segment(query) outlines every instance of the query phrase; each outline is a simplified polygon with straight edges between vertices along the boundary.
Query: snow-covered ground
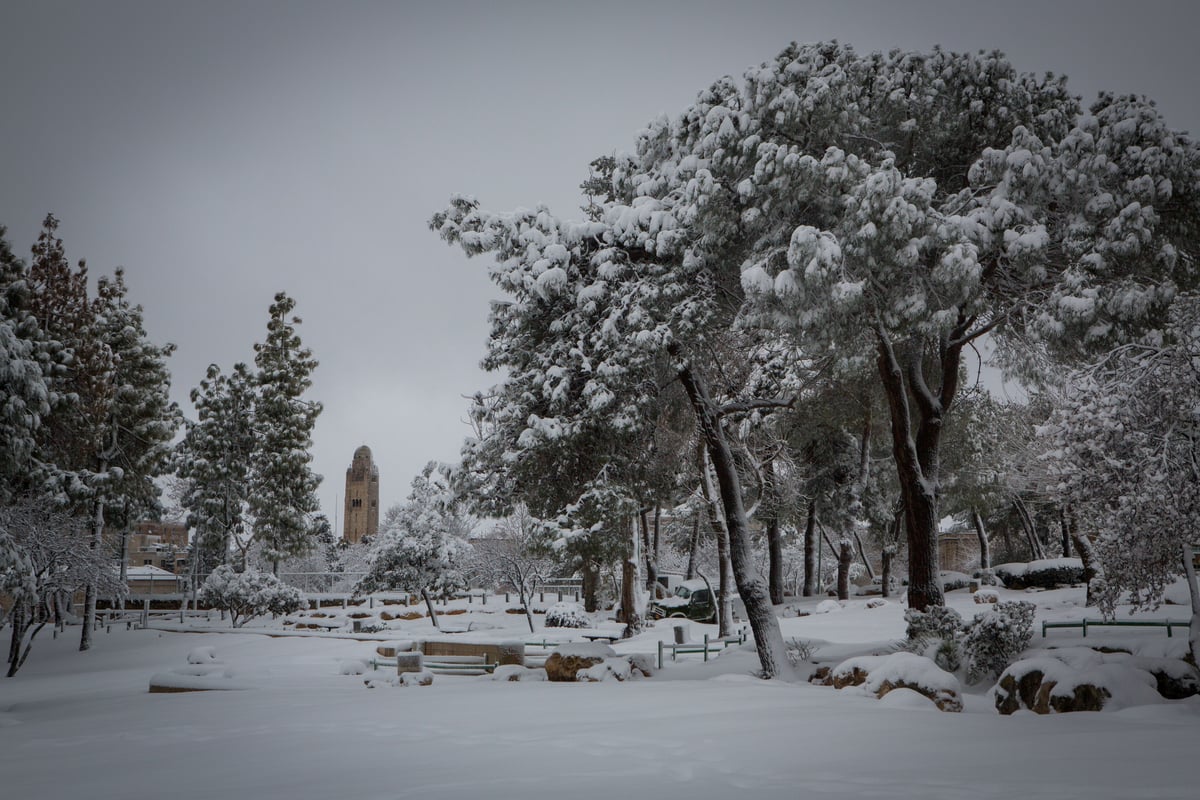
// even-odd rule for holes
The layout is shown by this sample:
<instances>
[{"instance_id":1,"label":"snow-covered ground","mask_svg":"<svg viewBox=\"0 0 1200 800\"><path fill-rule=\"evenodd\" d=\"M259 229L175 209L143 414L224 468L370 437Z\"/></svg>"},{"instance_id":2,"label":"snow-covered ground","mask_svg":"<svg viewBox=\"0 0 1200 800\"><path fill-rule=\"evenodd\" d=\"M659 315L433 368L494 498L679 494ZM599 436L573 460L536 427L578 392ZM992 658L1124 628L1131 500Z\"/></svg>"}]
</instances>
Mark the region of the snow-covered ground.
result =
<instances>
[{"instance_id":1,"label":"snow-covered ground","mask_svg":"<svg viewBox=\"0 0 1200 800\"><path fill-rule=\"evenodd\" d=\"M438 800L551 796L669 798L1196 798L1200 779L1192 759L1200 749L1200 698L1099 713L999 716L983 687L967 694L962 714L940 713L923 697L901 689L879 701L859 691L755 679L753 650L732 648L706 664L689 655L645 680L575 684L499 682L461 675L438 675L431 687L366 689L363 676L341 674L346 661L370 658L378 641L315 631L280 637L278 623L258 622L238 633L215 624L206 632L119 629L97 634L93 651L77 653L78 628L54 640L45 631L18 677L0 681L0 797L37 799L348 798L364 800L424 797ZM785 637L817 641L815 658L826 663L886 648L903 634L902 606L895 601L873 609L860 597L837 611L782 619ZM1147 654L1181 654L1186 639L1157 629L1096 630L1055 630L1043 641L1039 628L1032 646L1118 643ZM166 694L147 693L152 675L188 667L188 655L209 646L240 690ZM471 638L530 639L523 618L493 606L445 618L445 625L490 627ZM1082 589L1002 594L1037 601L1040 619L1079 619ZM617 652L655 652L657 639L671 640L671 626L661 623L637 639L615 645ZM394 639L433 633L423 619L373 637ZM966 617L978 610L964 591L947 597ZM1169 606L1151 616L1181 618L1182 608ZM713 629L692 623L694 640ZM814 611L816 600L799 603L799 610Z\"/></svg>"}]
</instances>

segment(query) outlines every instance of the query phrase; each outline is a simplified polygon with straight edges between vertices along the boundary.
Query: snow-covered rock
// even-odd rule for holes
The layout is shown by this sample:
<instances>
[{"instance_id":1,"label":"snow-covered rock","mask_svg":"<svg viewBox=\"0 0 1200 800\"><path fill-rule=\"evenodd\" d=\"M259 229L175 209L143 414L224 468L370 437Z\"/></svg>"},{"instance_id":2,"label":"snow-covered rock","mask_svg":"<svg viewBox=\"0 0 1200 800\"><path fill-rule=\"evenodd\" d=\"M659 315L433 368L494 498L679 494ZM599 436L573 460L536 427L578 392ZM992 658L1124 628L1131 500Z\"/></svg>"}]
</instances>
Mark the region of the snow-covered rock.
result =
<instances>
[{"instance_id":1,"label":"snow-covered rock","mask_svg":"<svg viewBox=\"0 0 1200 800\"><path fill-rule=\"evenodd\" d=\"M1109 710L1162 703L1169 699L1178 699L1200 693L1200 675L1193 667L1179 659L1138 657L1123 652L1103 653L1088 648L1077 647L1037 651L1006 669L994 689L995 703L1000 714L1010 714L1023 708L1041 714Z\"/></svg>"},{"instance_id":2,"label":"snow-covered rock","mask_svg":"<svg viewBox=\"0 0 1200 800\"><path fill-rule=\"evenodd\" d=\"M195 665L220 663L215 652L215 647L211 646L200 646L192 649L187 656L187 663Z\"/></svg>"},{"instance_id":3,"label":"snow-covered rock","mask_svg":"<svg viewBox=\"0 0 1200 800\"><path fill-rule=\"evenodd\" d=\"M962 711L961 687L957 678L939 667L930 659L909 652L899 652L881 656L861 656L845 660L831 671L832 684L839 689L860 684L867 691L881 698L896 689L904 688L913 690L933 701L940 710L955 712Z\"/></svg>"},{"instance_id":4,"label":"snow-covered rock","mask_svg":"<svg viewBox=\"0 0 1200 800\"><path fill-rule=\"evenodd\" d=\"M616 652L606 644L598 643L573 643L560 646L546 659L545 668L550 681L561 682L574 682L579 670L585 670L616 656Z\"/></svg>"},{"instance_id":5,"label":"snow-covered rock","mask_svg":"<svg viewBox=\"0 0 1200 800\"><path fill-rule=\"evenodd\" d=\"M340 662L339 667L339 674L344 675L363 675L367 670L367 666L362 660L348 659Z\"/></svg>"},{"instance_id":6,"label":"snow-covered rock","mask_svg":"<svg viewBox=\"0 0 1200 800\"><path fill-rule=\"evenodd\" d=\"M842 602L834 599L827 599L820 602L814 610L814 613L819 614L824 614L843 610Z\"/></svg>"}]
</instances>

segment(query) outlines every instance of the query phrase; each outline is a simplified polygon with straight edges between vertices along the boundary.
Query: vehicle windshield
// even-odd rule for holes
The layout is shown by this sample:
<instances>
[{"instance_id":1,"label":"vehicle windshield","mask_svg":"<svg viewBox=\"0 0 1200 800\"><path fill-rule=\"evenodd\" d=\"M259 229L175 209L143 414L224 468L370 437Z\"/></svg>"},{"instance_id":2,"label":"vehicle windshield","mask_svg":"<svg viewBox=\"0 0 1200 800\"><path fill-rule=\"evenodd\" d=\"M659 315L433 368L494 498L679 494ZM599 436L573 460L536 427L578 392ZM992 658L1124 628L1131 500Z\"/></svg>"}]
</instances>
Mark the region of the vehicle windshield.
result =
<instances>
[{"instance_id":1,"label":"vehicle windshield","mask_svg":"<svg viewBox=\"0 0 1200 800\"><path fill-rule=\"evenodd\" d=\"M689 598L691 594L691 590L686 587L681 585L676 588L675 592L675 596L682 598Z\"/></svg>"}]
</instances>

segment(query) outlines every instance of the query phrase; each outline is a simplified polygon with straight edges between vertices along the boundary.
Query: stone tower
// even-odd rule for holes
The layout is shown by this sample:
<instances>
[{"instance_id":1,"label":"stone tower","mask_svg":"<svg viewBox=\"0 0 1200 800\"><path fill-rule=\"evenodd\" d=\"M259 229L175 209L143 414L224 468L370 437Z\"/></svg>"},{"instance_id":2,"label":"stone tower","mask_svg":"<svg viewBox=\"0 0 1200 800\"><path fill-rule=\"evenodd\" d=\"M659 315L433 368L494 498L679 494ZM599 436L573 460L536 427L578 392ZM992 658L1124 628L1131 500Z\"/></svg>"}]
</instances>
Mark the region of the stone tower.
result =
<instances>
[{"instance_id":1,"label":"stone tower","mask_svg":"<svg viewBox=\"0 0 1200 800\"><path fill-rule=\"evenodd\" d=\"M344 508L343 537L348 543L357 544L365 537L374 535L378 531L379 513L379 478L378 471L373 462L371 450L364 444L355 451L350 467L346 470L345 504Z\"/></svg>"}]
</instances>

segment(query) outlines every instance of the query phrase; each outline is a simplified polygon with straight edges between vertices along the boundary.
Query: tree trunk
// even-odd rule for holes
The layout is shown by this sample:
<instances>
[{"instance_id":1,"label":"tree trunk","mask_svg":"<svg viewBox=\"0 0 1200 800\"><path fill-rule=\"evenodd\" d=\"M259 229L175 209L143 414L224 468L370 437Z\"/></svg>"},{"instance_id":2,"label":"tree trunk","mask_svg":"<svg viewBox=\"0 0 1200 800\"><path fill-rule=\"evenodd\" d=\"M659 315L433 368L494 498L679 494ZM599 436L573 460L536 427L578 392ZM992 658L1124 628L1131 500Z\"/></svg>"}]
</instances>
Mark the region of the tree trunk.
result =
<instances>
[{"instance_id":1,"label":"tree trunk","mask_svg":"<svg viewBox=\"0 0 1200 800\"><path fill-rule=\"evenodd\" d=\"M893 454L904 507L909 556L909 579L908 600L910 608L923 611L932 606L944 605L944 595L939 573L938 542L939 448L944 419L957 392L959 363L962 344L945 341L938 347L941 387L935 395L926 384L923 375L924 348L913 346L905 365L901 365L889 336L881 325L876 328L878 351L877 363L888 404L891 424ZM909 394L913 397L915 408L910 407Z\"/></svg>"},{"instance_id":2,"label":"tree trunk","mask_svg":"<svg viewBox=\"0 0 1200 800\"><path fill-rule=\"evenodd\" d=\"M842 601L848 600L850 596L849 585L849 573L853 558L853 551L851 542L847 539L841 539L838 559L837 598Z\"/></svg>"},{"instance_id":3,"label":"tree trunk","mask_svg":"<svg viewBox=\"0 0 1200 800\"><path fill-rule=\"evenodd\" d=\"M535 632L535 624L532 615L528 598L525 582L521 581L519 585L520 600L524 611L531 634Z\"/></svg>"},{"instance_id":4,"label":"tree trunk","mask_svg":"<svg viewBox=\"0 0 1200 800\"><path fill-rule=\"evenodd\" d=\"M891 595L892 565L896 550L895 544L884 545L882 550L881 557L882 564L881 569L881 596L888 599Z\"/></svg>"},{"instance_id":5,"label":"tree trunk","mask_svg":"<svg viewBox=\"0 0 1200 800\"><path fill-rule=\"evenodd\" d=\"M95 578L86 583L84 614L79 651L85 651L91 648L92 641L92 633L95 619L98 588ZM101 549L103 530L105 522L104 507L107 497L102 491L94 500L92 532L89 548L94 551ZM100 473L106 472L108 468L108 461L101 461Z\"/></svg>"},{"instance_id":6,"label":"tree trunk","mask_svg":"<svg viewBox=\"0 0 1200 800\"><path fill-rule=\"evenodd\" d=\"M868 556L861 535L856 528L852 533L861 559L864 565L868 578L873 581L876 576L875 572Z\"/></svg>"},{"instance_id":7,"label":"tree trunk","mask_svg":"<svg viewBox=\"0 0 1200 800\"><path fill-rule=\"evenodd\" d=\"M1018 496L1014 496L1012 501L1020 519L1030 550L1030 561L1046 559L1046 554L1038 537L1035 522L1023 500Z\"/></svg>"},{"instance_id":8,"label":"tree trunk","mask_svg":"<svg viewBox=\"0 0 1200 800\"><path fill-rule=\"evenodd\" d=\"M977 535L980 547L980 569L985 572L991 569L991 561L990 548L987 534L983 520L977 508L972 507L971 511L972 519Z\"/></svg>"},{"instance_id":9,"label":"tree trunk","mask_svg":"<svg viewBox=\"0 0 1200 800\"><path fill-rule=\"evenodd\" d=\"M753 632L764 678L793 677L782 635L766 588L754 573L750 535L742 498L740 481L733 456L726 439L718 411L712 401L706 384L686 361L678 365L678 374L695 414L698 428L707 448L717 478L729 533L731 563L738 590L745 605L749 622ZM672 357L679 358L679 346L673 343L670 347Z\"/></svg>"},{"instance_id":10,"label":"tree trunk","mask_svg":"<svg viewBox=\"0 0 1200 800\"><path fill-rule=\"evenodd\" d=\"M1086 593L1085 606L1094 606L1097 600L1094 594L1094 588L1093 584L1096 579L1103 578L1103 567L1087 534L1079 532L1072 513L1068 508L1067 513L1068 530L1083 565L1084 578L1087 589Z\"/></svg>"},{"instance_id":11,"label":"tree trunk","mask_svg":"<svg viewBox=\"0 0 1200 800\"><path fill-rule=\"evenodd\" d=\"M814 497L809 500L807 519L804 537L804 561L803 596L808 597L813 596L816 591L818 565L816 561L816 519L817 507L816 498Z\"/></svg>"},{"instance_id":12,"label":"tree trunk","mask_svg":"<svg viewBox=\"0 0 1200 800\"><path fill-rule=\"evenodd\" d=\"M661 506L655 504L651 544L651 553L648 563L648 574L651 591L651 600L655 599L659 590L658 577L658 566L660 554L661 536L661 519L662 513Z\"/></svg>"},{"instance_id":13,"label":"tree trunk","mask_svg":"<svg viewBox=\"0 0 1200 800\"><path fill-rule=\"evenodd\" d=\"M636 589L637 577L637 567L633 558L629 557L622 562L621 611L618 621L622 622L626 625L622 633L622 638L629 638L641 630L641 619L636 609L637 603L637 593Z\"/></svg>"},{"instance_id":14,"label":"tree trunk","mask_svg":"<svg viewBox=\"0 0 1200 800\"><path fill-rule=\"evenodd\" d=\"M685 575L685 580L690 580L696 577L696 568L700 538L700 515L697 511L693 518L693 526L690 540L689 553Z\"/></svg>"},{"instance_id":15,"label":"tree trunk","mask_svg":"<svg viewBox=\"0 0 1200 800\"><path fill-rule=\"evenodd\" d=\"M657 583L657 570L654 562L655 552L649 524L647 518L648 509L642 509L638 515L638 519L642 540L642 549L644 556L644 565L646 573L645 588L651 592L653 597L654 588Z\"/></svg>"},{"instance_id":16,"label":"tree trunk","mask_svg":"<svg viewBox=\"0 0 1200 800\"><path fill-rule=\"evenodd\" d=\"M628 524L629 536L629 548L622 567L621 604L622 617L625 627L622 633L622 638L629 638L641 631L643 626L642 612L639 601L639 580L640 542L639 529L636 521L630 520Z\"/></svg>"},{"instance_id":17,"label":"tree trunk","mask_svg":"<svg viewBox=\"0 0 1200 800\"><path fill-rule=\"evenodd\" d=\"M1061 539L1062 557L1067 558L1071 557L1071 542L1066 507L1060 508L1060 525Z\"/></svg>"},{"instance_id":18,"label":"tree trunk","mask_svg":"<svg viewBox=\"0 0 1200 800\"><path fill-rule=\"evenodd\" d=\"M580 568L582 575L582 584L581 588L585 610L590 613L597 611L599 607L598 599L600 580L600 574L599 565L593 560L589 558L583 558Z\"/></svg>"},{"instance_id":19,"label":"tree trunk","mask_svg":"<svg viewBox=\"0 0 1200 800\"><path fill-rule=\"evenodd\" d=\"M711 525L716 536L718 565L718 592L716 598L718 630L718 635L723 637L729 635L732 627L729 610L729 601L731 589L731 572L728 529L726 520L717 499L718 490L715 483L713 466L702 445L700 455L702 492L707 506Z\"/></svg>"},{"instance_id":20,"label":"tree trunk","mask_svg":"<svg viewBox=\"0 0 1200 800\"><path fill-rule=\"evenodd\" d=\"M784 601L784 585L783 548L781 527L777 515L773 515L767 524L766 531L769 561L768 579L771 602L775 605L781 605Z\"/></svg>"},{"instance_id":21,"label":"tree trunk","mask_svg":"<svg viewBox=\"0 0 1200 800\"><path fill-rule=\"evenodd\" d=\"M435 628L440 632L441 632L440 624L434 606L426 588L421 588L421 595L425 603L431 620Z\"/></svg>"}]
</instances>

